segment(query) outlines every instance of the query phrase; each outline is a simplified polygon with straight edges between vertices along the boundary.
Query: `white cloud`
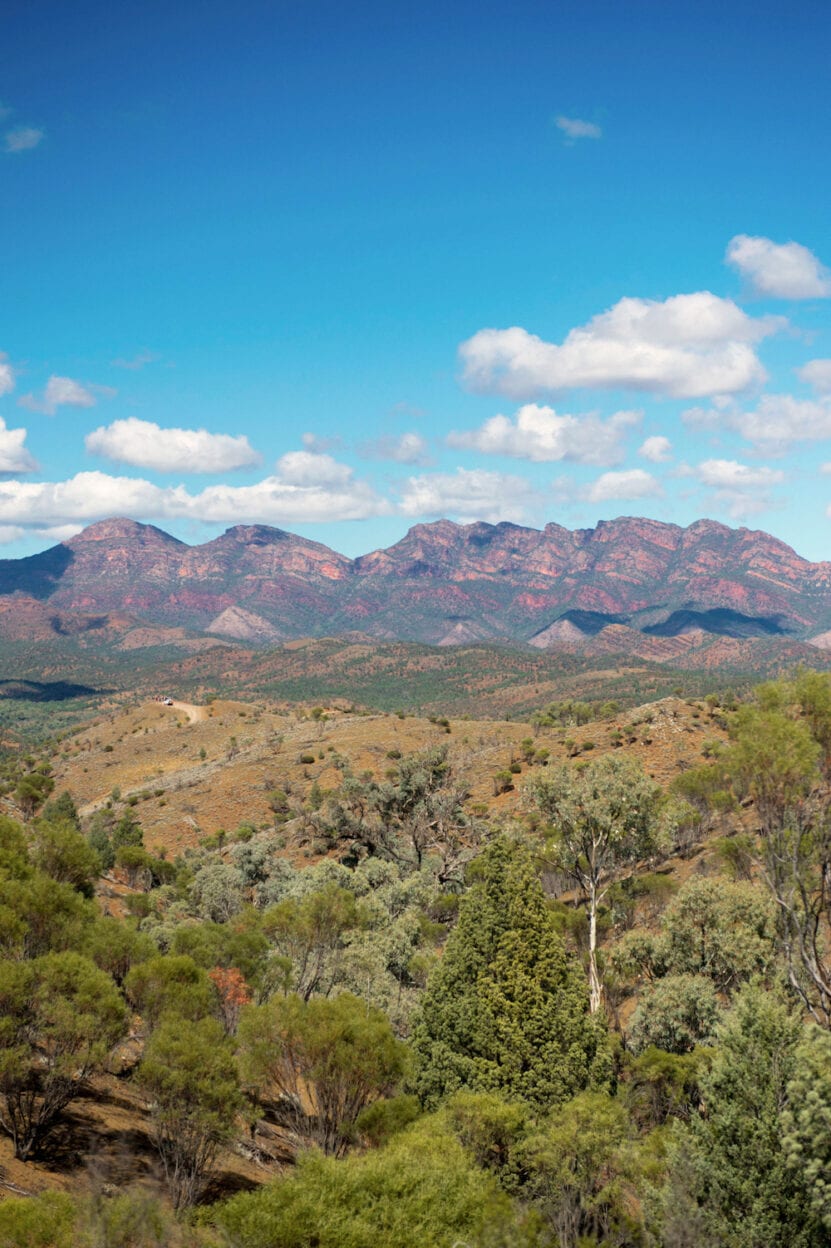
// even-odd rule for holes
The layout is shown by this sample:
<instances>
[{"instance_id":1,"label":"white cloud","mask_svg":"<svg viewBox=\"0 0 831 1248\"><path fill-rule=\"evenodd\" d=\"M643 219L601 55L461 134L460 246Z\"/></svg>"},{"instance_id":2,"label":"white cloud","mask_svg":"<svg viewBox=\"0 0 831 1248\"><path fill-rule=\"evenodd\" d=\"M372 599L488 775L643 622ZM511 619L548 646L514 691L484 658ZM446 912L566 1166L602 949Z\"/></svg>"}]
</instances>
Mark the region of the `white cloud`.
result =
<instances>
[{"instance_id":1,"label":"white cloud","mask_svg":"<svg viewBox=\"0 0 831 1248\"><path fill-rule=\"evenodd\" d=\"M638 454L649 461L655 463L666 462L671 456L672 447L669 439L664 436L656 435L647 438L639 449Z\"/></svg>"},{"instance_id":2,"label":"white cloud","mask_svg":"<svg viewBox=\"0 0 831 1248\"><path fill-rule=\"evenodd\" d=\"M555 119L556 126L572 141L583 138L599 139L602 135L602 128L594 123L577 118L571 118L559 114Z\"/></svg>"},{"instance_id":3,"label":"white cloud","mask_svg":"<svg viewBox=\"0 0 831 1248\"><path fill-rule=\"evenodd\" d=\"M831 273L808 248L794 242L777 244L767 238L738 235L729 242L726 254L726 262L736 268L741 275L749 281L754 291L761 296L796 300L831 296Z\"/></svg>"},{"instance_id":4,"label":"white cloud","mask_svg":"<svg viewBox=\"0 0 831 1248\"><path fill-rule=\"evenodd\" d=\"M768 509L775 504L771 491L785 480L785 472L760 466L752 467L732 460L712 459L703 462L688 471L706 488L711 491L714 504L725 508L733 518L740 519Z\"/></svg>"},{"instance_id":5,"label":"white cloud","mask_svg":"<svg viewBox=\"0 0 831 1248\"><path fill-rule=\"evenodd\" d=\"M7 153L15 153L32 149L38 146L44 136L44 131L35 127L25 126L20 126L7 131L4 137L4 148Z\"/></svg>"},{"instance_id":6,"label":"white cloud","mask_svg":"<svg viewBox=\"0 0 831 1248\"><path fill-rule=\"evenodd\" d=\"M59 407L64 406L83 408L90 408L95 406L99 397L112 397L116 392L109 387L85 385L71 378L53 375L49 379L41 397L31 393L24 395L18 400L19 405L32 411L48 415L55 415Z\"/></svg>"},{"instance_id":7,"label":"white cloud","mask_svg":"<svg viewBox=\"0 0 831 1248\"><path fill-rule=\"evenodd\" d=\"M794 442L823 440L831 437L831 400L800 400L788 395L764 395L754 411L737 413L729 417L730 424L748 441L769 453L782 453Z\"/></svg>"},{"instance_id":8,"label":"white cloud","mask_svg":"<svg viewBox=\"0 0 831 1248\"><path fill-rule=\"evenodd\" d=\"M407 465L424 465L431 462L426 440L416 432L406 432L399 435L384 435L376 440L360 444L360 454L366 458L388 460Z\"/></svg>"},{"instance_id":9,"label":"white cloud","mask_svg":"<svg viewBox=\"0 0 831 1248\"><path fill-rule=\"evenodd\" d=\"M813 359L797 370L797 374L801 380L812 386L818 394L831 394L831 359Z\"/></svg>"},{"instance_id":10,"label":"white cloud","mask_svg":"<svg viewBox=\"0 0 831 1248\"><path fill-rule=\"evenodd\" d=\"M277 475L250 486L234 487L219 485L209 487L187 502L187 514L203 521L293 524L363 519L392 513L391 505L377 495L369 483L353 479L349 469L340 482L297 484Z\"/></svg>"},{"instance_id":11,"label":"white cloud","mask_svg":"<svg viewBox=\"0 0 831 1248\"><path fill-rule=\"evenodd\" d=\"M212 485L193 495L182 485L161 488L143 479L109 475L101 472L84 472L61 482L28 483L17 480L0 481L0 524L19 524L30 529L84 523L115 515L140 519L188 519L216 523L256 523L295 524L357 519L393 513L391 503L379 497L367 482L354 479L350 468L337 464L338 473L320 464L316 480L308 464L305 473L297 463L288 462L285 475L278 473L249 486Z\"/></svg>"},{"instance_id":12,"label":"white cloud","mask_svg":"<svg viewBox=\"0 0 831 1248\"><path fill-rule=\"evenodd\" d=\"M663 495L663 491L658 481L648 472L642 469L632 469L623 471L604 473L583 492L584 500L594 503L600 503L612 500L632 500Z\"/></svg>"},{"instance_id":13,"label":"white cloud","mask_svg":"<svg viewBox=\"0 0 831 1248\"><path fill-rule=\"evenodd\" d=\"M33 457L24 445L27 434L25 429L8 429L4 421L0 417L0 474L26 473L37 470L38 465Z\"/></svg>"},{"instance_id":14,"label":"white cloud","mask_svg":"<svg viewBox=\"0 0 831 1248\"><path fill-rule=\"evenodd\" d=\"M425 474L407 479L400 503L400 511L406 516L444 517L448 516L466 520L482 520L493 523L505 520L517 522L526 518L528 502L533 498L533 491L526 479L511 475L482 470L459 469L452 473Z\"/></svg>"},{"instance_id":15,"label":"white cloud","mask_svg":"<svg viewBox=\"0 0 831 1248\"><path fill-rule=\"evenodd\" d=\"M250 446L247 437L211 433L203 429L161 428L158 424L131 417L97 429L86 436L85 445L88 452L100 455L108 459L136 467L164 472L218 473L254 466L261 461L260 455Z\"/></svg>"},{"instance_id":16,"label":"white cloud","mask_svg":"<svg viewBox=\"0 0 831 1248\"><path fill-rule=\"evenodd\" d=\"M14 388L15 382L14 372L12 366L8 363L8 359L5 353L0 352L0 395L10 392Z\"/></svg>"},{"instance_id":17,"label":"white cloud","mask_svg":"<svg viewBox=\"0 0 831 1248\"><path fill-rule=\"evenodd\" d=\"M344 486L351 480L353 473L350 467L337 461L331 455L302 451L295 451L284 454L277 462L277 471L282 480L288 484L299 487L333 487Z\"/></svg>"},{"instance_id":18,"label":"white cloud","mask_svg":"<svg viewBox=\"0 0 831 1248\"><path fill-rule=\"evenodd\" d=\"M21 538L27 535L27 531L20 526L8 525L0 525L0 545L6 545L17 541Z\"/></svg>"},{"instance_id":19,"label":"white cloud","mask_svg":"<svg viewBox=\"0 0 831 1248\"><path fill-rule=\"evenodd\" d=\"M84 525L76 522L67 524L48 526L33 530L32 534L38 538L51 540L55 542L62 542L68 540L83 530Z\"/></svg>"},{"instance_id":20,"label":"white cloud","mask_svg":"<svg viewBox=\"0 0 831 1248\"><path fill-rule=\"evenodd\" d=\"M632 411L620 411L604 422L594 414L579 417L568 414L558 414L553 408L531 403L520 408L514 420L502 415L493 416L479 428L471 431L452 431L447 438L448 446L539 462L568 461L599 465L618 463L623 457L622 441L626 431L641 420L641 413Z\"/></svg>"},{"instance_id":21,"label":"white cloud","mask_svg":"<svg viewBox=\"0 0 831 1248\"><path fill-rule=\"evenodd\" d=\"M751 467L736 461L712 459L701 463L694 471L701 483L708 487L720 489L747 489L768 488L784 481L785 475L783 471L762 467Z\"/></svg>"},{"instance_id":22,"label":"white cloud","mask_svg":"<svg viewBox=\"0 0 831 1248\"><path fill-rule=\"evenodd\" d=\"M766 454L781 455L797 442L821 441L831 437L831 395L815 399L800 399L784 394L770 394L762 396L754 410L745 411L735 408L716 410L694 408L682 413L682 419L688 426L705 429L726 428L739 433L744 439Z\"/></svg>"},{"instance_id":23,"label":"white cloud","mask_svg":"<svg viewBox=\"0 0 831 1248\"><path fill-rule=\"evenodd\" d=\"M660 301L625 298L584 326L571 330L561 345L549 343L519 327L481 330L459 347L465 385L476 391L502 393L521 400L545 391L560 391L575 387L636 389L674 397L692 397L740 392L767 379L752 344L784 326L782 318L752 318L731 301L704 291Z\"/></svg>"}]
</instances>

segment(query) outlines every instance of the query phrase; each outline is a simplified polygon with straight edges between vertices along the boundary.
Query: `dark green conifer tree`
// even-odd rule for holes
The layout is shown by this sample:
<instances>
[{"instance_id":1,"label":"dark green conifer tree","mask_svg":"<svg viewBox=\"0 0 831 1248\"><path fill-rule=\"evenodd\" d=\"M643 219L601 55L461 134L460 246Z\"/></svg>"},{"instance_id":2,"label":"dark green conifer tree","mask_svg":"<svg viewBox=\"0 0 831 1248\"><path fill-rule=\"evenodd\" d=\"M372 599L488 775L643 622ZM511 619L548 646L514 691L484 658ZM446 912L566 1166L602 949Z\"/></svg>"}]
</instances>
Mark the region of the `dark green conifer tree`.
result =
<instances>
[{"instance_id":1,"label":"dark green conifer tree","mask_svg":"<svg viewBox=\"0 0 831 1248\"><path fill-rule=\"evenodd\" d=\"M479 859L481 874L462 904L459 922L431 976L413 1036L415 1088L425 1105L433 1107L459 1088L493 1091L543 1110L561 1103L584 1088L602 1086L609 1076L605 1024L590 1016L587 984L581 969L567 953L554 925L528 850L518 842L498 837Z\"/></svg>"}]
</instances>

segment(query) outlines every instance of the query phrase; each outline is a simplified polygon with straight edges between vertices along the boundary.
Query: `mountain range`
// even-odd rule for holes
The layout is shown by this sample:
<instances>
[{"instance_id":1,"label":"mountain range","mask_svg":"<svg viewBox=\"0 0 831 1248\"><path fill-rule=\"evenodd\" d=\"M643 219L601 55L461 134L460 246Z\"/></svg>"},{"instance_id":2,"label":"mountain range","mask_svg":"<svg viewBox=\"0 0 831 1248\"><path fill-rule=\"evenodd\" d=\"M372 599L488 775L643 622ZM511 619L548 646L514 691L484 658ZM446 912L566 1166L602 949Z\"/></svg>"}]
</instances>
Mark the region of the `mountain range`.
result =
<instances>
[{"instance_id":1,"label":"mountain range","mask_svg":"<svg viewBox=\"0 0 831 1248\"><path fill-rule=\"evenodd\" d=\"M552 523L539 530L512 524L460 524L445 520L415 526L393 546L352 559L305 538L268 526L241 525L202 545L190 546L154 526L123 519L104 520L46 551L22 559L0 561L0 638L34 640L65 636L110 642L126 648L179 643L185 648L227 641L256 647L275 646L303 637L346 636L447 646L494 642L526 644L544 650L605 654L629 653L657 661L697 665L740 661L754 644L779 646L792 658L831 647L831 562L811 563L767 533L701 520L685 528L648 519L623 518L574 531Z\"/></svg>"}]
</instances>

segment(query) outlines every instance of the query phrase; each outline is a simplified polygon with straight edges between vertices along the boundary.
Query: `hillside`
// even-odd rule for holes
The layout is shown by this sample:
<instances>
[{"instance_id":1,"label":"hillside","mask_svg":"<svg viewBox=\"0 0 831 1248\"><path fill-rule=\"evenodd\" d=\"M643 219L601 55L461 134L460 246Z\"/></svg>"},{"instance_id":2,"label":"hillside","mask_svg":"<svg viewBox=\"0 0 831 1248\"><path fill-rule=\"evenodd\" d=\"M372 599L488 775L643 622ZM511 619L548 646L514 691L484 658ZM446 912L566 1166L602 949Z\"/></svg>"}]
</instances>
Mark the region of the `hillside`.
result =
<instances>
[{"instance_id":1,"label":"hillside","mask_svg":"<svg viewBox=\"0 0 831 1248\"><path fill-rule=\"evenodd\" d=\"M23 824L32 865L23 866L7 821L0 855L10 871L51 871L56 913L31 927L63 954L67 938L111 978L129 1009L105 1062L89 1074L34 1157L23 1162L0 1133L0 1232L5 1198L23 1197L50 1219L56 1192L96 1227L118 1200L165 1225L177 1185L158 1168L157 1108L146 1090L148 1055L180 1035L198 1041L192 1010L206 1011L212 1041L232 1065L251 1042L245 1019L263 1025L271 1010L357 1010L423 1064L412 1025L465 925L465 897L509 845L508 872L526 872L514 917L537 905L557 950L563 939L581 1001L587 954L586 898L553 860L535 792L566 765L575 777L606 763L645 788L670 818L671 839L625 861L599 912L607 1027L626 1041L614 1051L616 1093L591 1093L555 1110L626 1115L628 1148L642 1149L646 1175L664 1174L651 1152L668 1120L687 1122L702 1100L712 1026L727 1013L737 985L762 972L771 985L779 972L769 905L752 856L760 815L751 801L700 803L706 788L689 788L693 805L679 808L672 789L729 747L732 714L718 699L670 696L629 708L567 701L539 708L532 721L359 712L347 705L216 698L165 702L126 692L99 704L93 717L64 735L44 757L6 752L0 813ZM318 1119L309 1100L298 1117L273 1088L258 1088L240 1112L227 1114L225 1132L196 1195L209 1219L225 1217L223 1201L237 1192L252 1200L302 1178ZM72 892L64 874L85 840L112 854L83 903L76 894L71 928L62 914ZM361 1164L400 1166L389 1137L350 1126L344 1174ZM400 1105L442 1151L457 1147L425 1095L420 1109L407 1075ZM19 780L49 774L54 793L71 794L32 820ZM7 927L7 946L38 916L37 896L14 885L6 904L23 909L23 928ZM646 1217L645 1189L635 1171L625 1196L627 1217ZM516 1100L501 1092L463 1112L501 1113ZM680 1018L688 1000L662 1002L662 986L682 992L704 1012ZM810 677L799 697L825 696L827 679ZM241 984L240 1006L224 995L226 981ZM369 1094L383 1111L386 1084ZM702 945L700 906L711 908ZM430 1172L420 1178L433 1196L437 1178ZM454 1128L468 1148L464 1117ZM463 1165L488 1166L477 1153ZM540 1062L540 1039L528 1059ZM546 1121L538 1110L529 1131ZM466 1104L451 1097L452 1115Z\"/></svg>"}]
</instances>

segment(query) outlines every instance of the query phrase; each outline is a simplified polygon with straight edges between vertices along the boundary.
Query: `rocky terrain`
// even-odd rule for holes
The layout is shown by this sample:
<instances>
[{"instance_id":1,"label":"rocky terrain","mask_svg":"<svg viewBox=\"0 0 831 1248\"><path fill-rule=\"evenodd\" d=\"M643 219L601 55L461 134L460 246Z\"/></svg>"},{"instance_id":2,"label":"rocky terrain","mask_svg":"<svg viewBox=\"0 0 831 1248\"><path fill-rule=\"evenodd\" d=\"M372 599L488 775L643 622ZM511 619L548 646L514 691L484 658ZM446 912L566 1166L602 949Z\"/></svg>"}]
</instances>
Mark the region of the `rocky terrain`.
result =
<instances>
[{"instance_id":1,"label":"rocky terrain","mask_svg":"<svg viewBox=\"0 0 831 1248\"><path fill-rule=\"evenodd\" d=\"M123 519L104 520L51 549L23 559L0 561L0 639L33 641L70 636L127 649L165 645L191 650L229 642L268 648L303 637L346 636L454 647L493 641L528 644L540 650L605 655L620 653L683 667L752 665L756 642L768 657L778 645L788 663L808 658L827 646L831 619L831 563L811 563L768 534L702 520L686 528L645 519L623 518L575 532L552 523L539 530L506 523L461 525L447 520L414 526L398 544L351 560L316 542L267 526L235 526L213 541L191 547L155 527Z\"/></svg>"}]
</instances>

